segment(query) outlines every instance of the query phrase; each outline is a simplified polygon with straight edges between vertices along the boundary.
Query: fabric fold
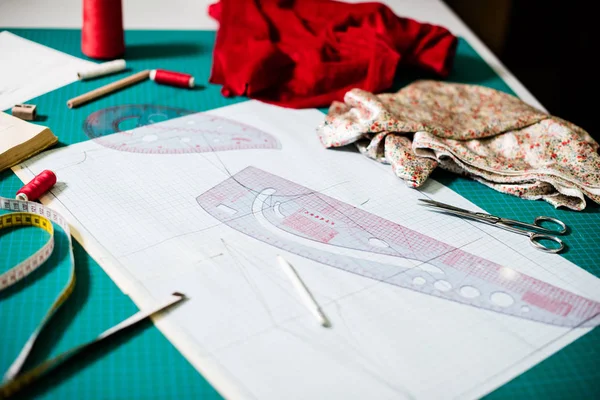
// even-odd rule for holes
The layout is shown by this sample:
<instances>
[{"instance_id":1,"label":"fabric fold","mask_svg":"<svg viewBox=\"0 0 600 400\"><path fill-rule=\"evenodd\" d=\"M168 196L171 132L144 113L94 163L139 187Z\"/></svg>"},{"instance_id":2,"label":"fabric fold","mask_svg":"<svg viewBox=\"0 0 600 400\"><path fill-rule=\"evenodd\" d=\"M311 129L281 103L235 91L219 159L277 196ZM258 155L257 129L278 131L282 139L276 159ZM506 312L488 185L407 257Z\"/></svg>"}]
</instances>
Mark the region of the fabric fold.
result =
<instances>
[{"instance_id":1,"label":"fabric fold","mask_svg":"<svg viewBox=\"0 0 600 400\"><path fill-rule=\"evenodd\" d=\"M415 82L396 93L375 95L356 89L346 93L345 102L333 104L323 123L317 130L320 141L326 147L337 147L354 143L363 154L380 162L391 164L394 173L412 187L420 187L437 166L455 173L466 175L498 191L532 200L543 199L556 207L563 206L577 211L586 207L586 197L600 204L600 166L599 145L586 131L567 121L547 114L532 107L513 96L485 87L425 80Z\"/></svg>"},{"instance_id":2,"label":"fabric fold","mask_svg":"<svg viewBox=\"0 0 600 400\"><path fill-rule=\"evenodd\" d=\"M388 7L379 3L365 3L353 4L329 0L259 0L251 1L221 0L208 7L208 14L219 23L214 51L210 83L222 85L222 93L226 96L245 96L286 107L298 108L327 106L333 102L342 100L345 93L354 88L361 88L370 92L380 92L391 87L399 66L422 69L443 78L451 71L458 41L446 28L396 16Z\"/></svg>"}]
</instances>

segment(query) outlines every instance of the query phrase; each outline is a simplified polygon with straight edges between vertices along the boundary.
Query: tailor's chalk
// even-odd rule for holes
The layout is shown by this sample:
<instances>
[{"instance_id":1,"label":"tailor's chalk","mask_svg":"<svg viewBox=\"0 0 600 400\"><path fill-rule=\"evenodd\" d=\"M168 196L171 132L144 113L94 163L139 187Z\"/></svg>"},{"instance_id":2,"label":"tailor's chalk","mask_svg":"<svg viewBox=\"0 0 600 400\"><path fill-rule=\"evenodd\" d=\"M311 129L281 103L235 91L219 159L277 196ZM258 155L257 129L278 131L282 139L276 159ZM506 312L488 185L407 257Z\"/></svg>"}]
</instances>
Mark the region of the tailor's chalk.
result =
<instances>
[{"instance_id":1,"label":"tailor's chalk","mask_svg":"<svg viewBox=\"0 0 600 400\"><path fill-rule=\"evenodd\" d=\"M126 62L123 58L118 60L115 60L96 65L92 67L82 71L78 72L77 75L80 80L84 80L91 79L111 74L125 70L126 66Z\"/></svg>"}]
</instances>

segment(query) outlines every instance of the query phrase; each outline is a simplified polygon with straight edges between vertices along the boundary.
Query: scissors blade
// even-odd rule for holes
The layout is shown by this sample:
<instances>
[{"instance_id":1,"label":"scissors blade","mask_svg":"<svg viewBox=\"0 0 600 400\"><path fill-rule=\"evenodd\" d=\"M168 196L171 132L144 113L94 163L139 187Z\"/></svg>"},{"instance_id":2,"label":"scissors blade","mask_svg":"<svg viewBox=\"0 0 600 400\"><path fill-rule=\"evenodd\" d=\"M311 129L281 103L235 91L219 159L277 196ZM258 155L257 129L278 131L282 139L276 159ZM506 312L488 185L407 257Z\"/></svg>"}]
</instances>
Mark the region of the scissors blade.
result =
<instances>
[{"instance_id":1,"label":"scissors blade","mask_svg":"<svg viewBox=\"0 0 600 400\"><path fill-rule=\"evenodd\" d=\"M426 204L422 204L425 205L442 210L451 214L465 217L481 221L492 224L498 222L499 218L488 214L476 212L471 211L457 207L431 200L427 199L418 199Z\"/></svg>"},{"instance_id":2,"label":"scissors blade","mask_svg":"<svg viewBox=\"0 0 600 400\"><path fill-rule=\"evenodd\" d=\"M427 199L418 199L421 201L425 203L429 206L442 209L451 211L455 211L470 214L475 214L474 212L464 209L453 206L435 201Z\"/></svg>"}]
</instances>

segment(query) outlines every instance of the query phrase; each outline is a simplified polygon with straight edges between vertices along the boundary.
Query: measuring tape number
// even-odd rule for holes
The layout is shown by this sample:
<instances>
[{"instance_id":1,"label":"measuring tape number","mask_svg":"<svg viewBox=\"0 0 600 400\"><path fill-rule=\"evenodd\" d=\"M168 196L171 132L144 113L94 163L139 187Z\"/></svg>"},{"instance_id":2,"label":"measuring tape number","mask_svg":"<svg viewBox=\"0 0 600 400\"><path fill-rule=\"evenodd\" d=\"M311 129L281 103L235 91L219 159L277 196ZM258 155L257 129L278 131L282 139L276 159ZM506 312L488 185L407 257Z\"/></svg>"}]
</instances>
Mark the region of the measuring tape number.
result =
<instances>
[{"instance_id":1,"label":"measuring tape number","mask_svg":"<svg viewBox=\"0 0 600 400\"><path fill-rule=\"evenodd\" d=\"M69 265L70 273L68 281L27 341L14 361L5 374L0 386L0 400L11 396L43 375L48 373L77 354L86 350L96 343L107 339L113 335L130 327L163 310L181 302L185 299L185 295L175 291L163 301L147 306L123 321L103 332L94 339L71 348L25 372L22 369L40 333L55 313L71 294L75 285L75 267L70 230L66 219L56 212L38 203L24 201L0 197L0 209L12 212L0 216L0 229L24 226L32 226L40 228L49 233L49 239L43 246L32 255L0 276L0 291L13 285L40 267L50 256L54 248L54 223L61 227L67 236L69 245Z\"/></svg>"},{"instance_id":2,"label":"measuring tape number","mask_svg":"<svg viewBox=\"0 0 600 400\"><path fill-rule=\"evenodd\" d=\"M49 239L43 246L32 255L0 276L0 291L10 287L36 270L50 257L54 248L54 223L61 227L67 236L69 244L69 264L70 274L67 282L41 321L32 333L19 354L7 371L0 386L0 398L28 383L21 380L15 379L19 374L41 331L55 313L71 294L75 285L75 271L70 230L66 219L56 212L38 203L0 197L0 209L14 212L0 215L0 229L27 226L39 227L49 233Z\"/></svg>"},{"instance_id":3,"label":"measuring tape number","mask_svg":"<svg viewBox=\"0 0 600 400\"><path fill-rule=\"evenodd\" d=\"M54 229L52 224L48 219L43 216L30 213L19 212L15 213L5 214L0 216L0 229L17 227L22 226L32 226L40 228L48 232L49 238L41 248L28 258L11 269L0 275L0 290L8 288L34 271L49 258L54 248Z\"/></svg>"}]
</instances>

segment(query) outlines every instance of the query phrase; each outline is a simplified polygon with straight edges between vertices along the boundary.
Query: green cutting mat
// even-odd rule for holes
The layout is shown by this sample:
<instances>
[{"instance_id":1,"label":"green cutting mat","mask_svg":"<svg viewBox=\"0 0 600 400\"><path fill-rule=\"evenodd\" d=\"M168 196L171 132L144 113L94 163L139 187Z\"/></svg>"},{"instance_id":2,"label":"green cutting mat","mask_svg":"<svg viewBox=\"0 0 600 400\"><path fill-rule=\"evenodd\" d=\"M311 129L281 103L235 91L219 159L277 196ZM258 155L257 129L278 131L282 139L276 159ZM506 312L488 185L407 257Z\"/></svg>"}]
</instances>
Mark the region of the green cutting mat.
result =
<instances>
[{"instance_id":1,"label":"green cutting mat","mask_svg":"<svg viewBox=\"0 0 600 400\"><path fill-rule=\"evenodd\" d=\"M162 68L191 73L203 87L195 90L186 90L158 85L147 81L71 111L65 106L68 99L115 80L113 76L87 82L78 82L32 100L46 124L59 136L61 146L88 139L82 131L82 123L90 113L106 107L125 104L156 104L198 111L211 109L246 100L222 98L218 86L208 84L215 33L210 31L128 31L126 35L127 51L126 58L131 71L122 73L118 77L147 68ZM22 393L23 396L52 399L59 398L104 399L108 398L139 399L168 398L221 399L218 394L151 323L146 324L85 355L43 380L34 388ZM32 365L87 339L134 313L137 309L130 299L122 294L94 260L89 257L78 243L74 243L77 279L75 292L45 331L34 353ZM558 353L489 395L489 399L512 398L560 399L569 398L598 398L600 393L600 330L596 329ZM496 192L469 180L437 171L434 177L488 211L516 219L529 220L542 214L560 218L572 228L572 233L565 240L569 247L564 257L596 275L600 275L600 265L596 252L600 247L600 208L593 203L583 212L557 210L543 202L526 201ZM0 373L6 370L31 331L66 280L67 268L67 237L61 232L57 232L57 250L50 262L15 288L0 294ZM461 40L453 74L448 80L485 85L508 92L512 92L465 41ZM10 234L0 232L0 270L25 257L45 239L44 233L31 229L22 229ZM82 58L80 49L80 30L10 29L13 33ZM22 184L11 171L5 171L0 174L0 195L12 197ZM404 75L395 84L396 89L418 76Z\"/></svg>"}]
</instances>

